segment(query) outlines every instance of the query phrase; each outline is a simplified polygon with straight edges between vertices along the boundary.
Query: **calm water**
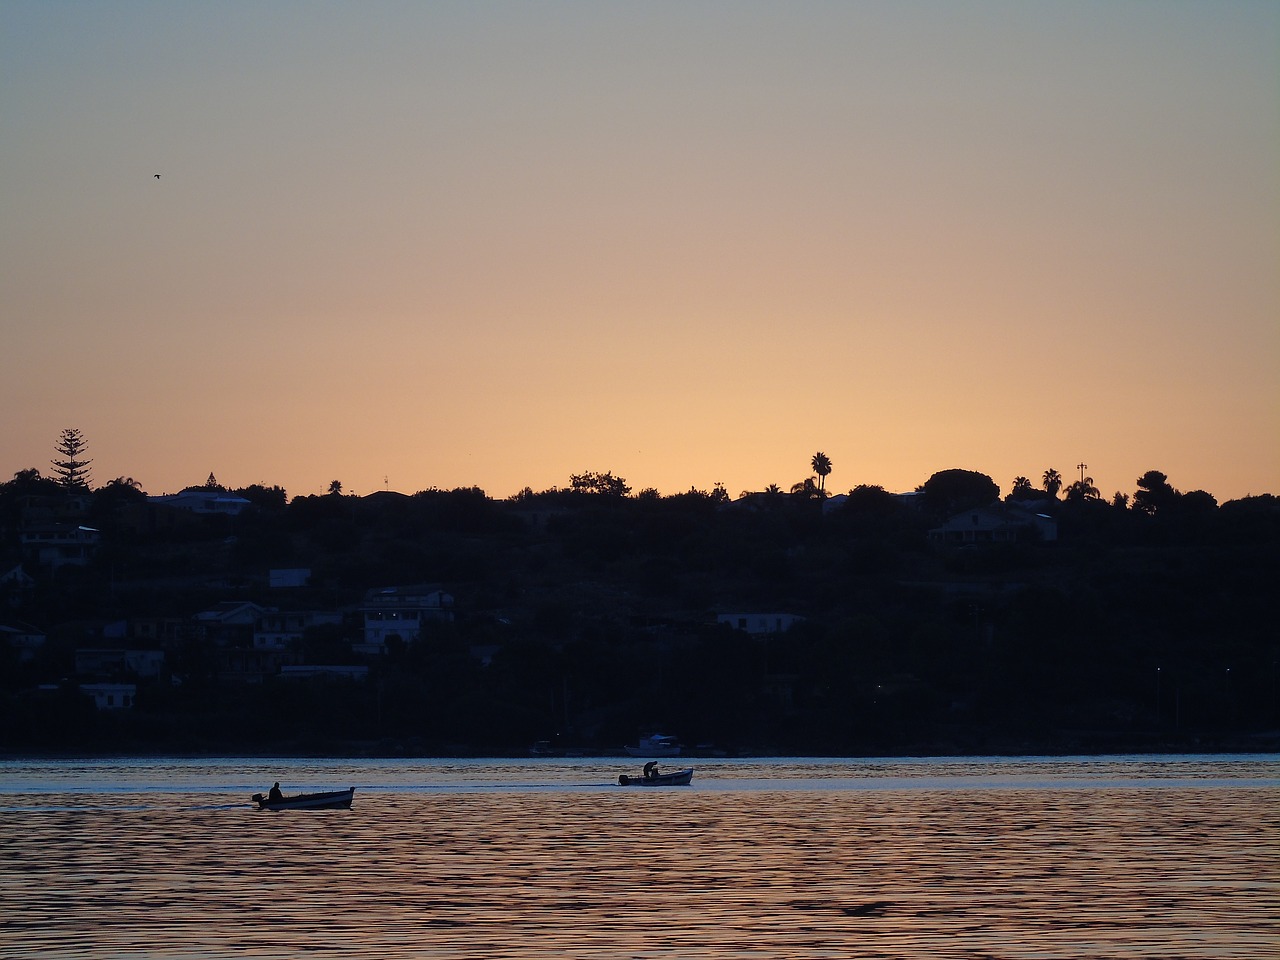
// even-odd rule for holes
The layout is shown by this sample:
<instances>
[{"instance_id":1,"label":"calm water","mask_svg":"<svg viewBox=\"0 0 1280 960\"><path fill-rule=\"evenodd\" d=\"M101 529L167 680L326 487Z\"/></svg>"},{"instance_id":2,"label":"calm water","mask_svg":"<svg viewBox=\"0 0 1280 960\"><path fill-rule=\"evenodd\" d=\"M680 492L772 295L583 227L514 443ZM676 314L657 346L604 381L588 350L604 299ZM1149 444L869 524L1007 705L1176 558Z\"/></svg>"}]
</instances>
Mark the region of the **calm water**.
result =
<instances>
[{"instance_id":1,"label":"calm water","mask_svg":"<svg viewBox=\"0 0 1280 960\"><path fill-rule=\"evenodd\" d=\"M1280 954L1280 757L887 761L697 760L693 787L654 790L620 789L615 776L639 767L631 760L405 761L119 760L0 763L0 957L691 958L1261 958ZM278 778L287 792L357 786L352 811L262 813L247 798Z\"/></svg>"}]
</instances>

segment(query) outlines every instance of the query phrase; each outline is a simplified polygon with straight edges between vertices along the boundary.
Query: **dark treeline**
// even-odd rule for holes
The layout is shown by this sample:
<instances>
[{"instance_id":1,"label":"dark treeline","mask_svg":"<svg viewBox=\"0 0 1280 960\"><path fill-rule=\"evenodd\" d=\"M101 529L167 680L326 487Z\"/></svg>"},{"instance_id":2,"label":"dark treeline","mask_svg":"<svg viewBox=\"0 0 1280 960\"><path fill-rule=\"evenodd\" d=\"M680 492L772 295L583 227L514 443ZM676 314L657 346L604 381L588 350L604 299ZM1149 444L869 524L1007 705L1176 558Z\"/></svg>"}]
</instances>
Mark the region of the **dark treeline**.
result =
<instances>
[{"instance_id":1,"label":"dark treeline","mask_svg":"<svg viewBox=\"0 0 1280 960\"><path fill-rule=\"evenodd\" d=\"M1133 496L1103 500L1091 489L1014 485L1020 502L1056 522L1056 540L1028 529L1006 542L947 543L929 535L957 512L983 507L1000 496L992 479L967 471L942 471L907 498L864 486L834 498L812 482L731 500L721 488L669 496L632 491L610 473L577 475L569 487L494 501L478 489L346 496L336 481L327 495L289 498L276 486L229 491L251 502L239 515L173 518L126 478L90 490L31 470L0 486L0 573L21 564L28 577L0 584L0 626L37 628L47 639L31 657L0 644L0 749L11 751L167 751L512 753L539 739L587 750L613 750L652 728L731 752L855 754L1275 749L1280 713L1277 691L1280 501L1268 494L1218 505L1207 493L1180 494L1155 470L1140 479ZM233 682L218 674L216 650L194 634L166 641L164 675L139 681L132 710L96 711L74 682L77 649L140 645L103 629L108 624L166 617L182 622L229 599L275 608L339 611L341 621L309 629L295 657L302 663L368 665L368 678ZM429 623L414 643L391 643L380 657L353 653L362 626L356 612L368 589L437 582L454 598L453 620ZM22 534L32 504L77 498L102 541L87 563L49 569L24 561ZM783 634L749 635L715 619L731 612L803 617ZM309 568L307 586L272 590L268 571Z\"/></svg>"}]
</instances>

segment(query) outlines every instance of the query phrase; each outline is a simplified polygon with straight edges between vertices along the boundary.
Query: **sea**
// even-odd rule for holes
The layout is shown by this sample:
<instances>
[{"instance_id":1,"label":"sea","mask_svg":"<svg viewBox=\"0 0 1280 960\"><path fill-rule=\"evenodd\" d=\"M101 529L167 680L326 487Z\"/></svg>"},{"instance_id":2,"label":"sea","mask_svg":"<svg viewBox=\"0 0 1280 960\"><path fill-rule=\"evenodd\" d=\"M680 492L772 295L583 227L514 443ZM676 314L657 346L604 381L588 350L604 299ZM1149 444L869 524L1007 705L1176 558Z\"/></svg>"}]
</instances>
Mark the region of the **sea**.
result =
<instances>
[{"instance_id":1,"label":"sea","mask_svg":"<svg viewBox=\"0 0 1280 960\"><path fill-rule=\"evenodd\" d=\"M624 758L408 759L116 758L0 761L0 957L7 958L370 958L582 958L652 960L663 958L912 958L982 960L1280 958L1280 755L1005 757L864 759L723 758L663 761L662 769L693 765L690 787L620 787L619 773L638 774L639 761ZM286 794L356 787L351 810L264 812L249 800L277 780Z\"/></svg>"}]
</instances>

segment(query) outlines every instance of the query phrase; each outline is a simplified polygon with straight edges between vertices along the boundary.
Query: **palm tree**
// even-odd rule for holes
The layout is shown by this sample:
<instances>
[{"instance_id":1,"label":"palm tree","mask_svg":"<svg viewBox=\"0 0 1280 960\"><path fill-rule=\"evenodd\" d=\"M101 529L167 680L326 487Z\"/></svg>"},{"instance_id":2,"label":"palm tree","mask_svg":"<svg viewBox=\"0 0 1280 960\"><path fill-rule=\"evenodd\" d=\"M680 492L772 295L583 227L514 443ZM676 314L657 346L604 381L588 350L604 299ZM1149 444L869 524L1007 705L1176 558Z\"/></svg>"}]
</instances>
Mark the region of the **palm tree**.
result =
<instances>
[{"instance_id":1,"label":"palm tree","mask_svg":"<svg viewBox=\"0 0 1280 960\"><path fill-rule=\"evenodd\" d=\"M1062 486L1062 477L1056 469L1050 468L1043 475L1044 488L1050 497L1055 497Z\"/></svg>"},{"instance_id":2,"label":"palm tree","mask_svg":"<svg viewBox=\"0 0 1280 960\"><path fill-rule=\"evenodd\" d=\"M809 477L791 486L790 491L792 495L800 496L811 499L820 496L819 487L815 482L813 477Z\"/></svg>"},{"instance_id":3,"label":"palm tree","mask_svg":"<svg viewBox=\"0 0 1280 960\"><path fill-rule=\"evenodd\" d=\"M1067 489L1066 499L1070 501L1098 499L1101 491L1093 484L1093 478L1084 476L1081 480L1073 482Z\"/></svg>"},{"instance_id":4,"label":"palm tree","mask_svg":"<svg viewBox=\"0 0 1280 960\"><path fill-rule=\"evenodd\" d=\"M1015 499L1030 496L1033 492L1033 488L1030 479L1024 476L1019 476L1014 479L1011 493L1011 497Z\"/></svg>"},{"instance_id":5,"label":"palm tree","mask_svg":"<svg viewBox=\"0 0 1280 960\"><path fill-rule=\"evenodd\" d=\"M811 466L819 478L819 482L818 487L820 496L825 496L825 477L831 473L832 467L831 460L823 453L819 451L815 454L811 460Z\"/></svg>"}]
</instances>

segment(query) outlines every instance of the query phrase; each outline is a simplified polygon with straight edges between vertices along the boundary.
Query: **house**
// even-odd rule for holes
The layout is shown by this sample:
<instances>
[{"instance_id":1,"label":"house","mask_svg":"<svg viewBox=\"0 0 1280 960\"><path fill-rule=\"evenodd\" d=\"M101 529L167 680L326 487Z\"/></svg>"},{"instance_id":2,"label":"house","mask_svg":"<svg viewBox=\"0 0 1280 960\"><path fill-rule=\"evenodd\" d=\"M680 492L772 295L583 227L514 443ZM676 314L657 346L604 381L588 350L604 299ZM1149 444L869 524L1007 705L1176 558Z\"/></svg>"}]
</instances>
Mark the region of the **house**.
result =
<instances>
[{"instance_id":1,"label":"house","mask_svg":"<svg viewBox=\"0 0 1280 960\"><path fill-rule=\"evenodd\" d=\"M368 665L294 665L281 667L280 674L281 679L311 679L320 677L360 681L368 679L369 669Z\"/></svg>"},{"instance_id":2,"label":"house","mask_svg":"<svg viewBox=\"0 0 1280 960\"><path fill-rule=\"evenodd\" d=\"M735 629L757 636L785 633L796 623L805 619L792 613L723 613L717 615L717 623L727 625Z\"/></svg>"},{"instance_id":3,"label":"house","mask_svg":"<svg viewBox=\"0 0 1280 960\"><path fill-rule=\"evenodd\" d=\"M129 623L129 634L132 639L154 648L175 646L181 642L191 639L196 632L196 627L189 619L180 617L143 617L132 619Z\"/></svg>"},{"instance_id":4,"label":"house","mask_svg":"<svg viewBox=\"0 0 1280 960\"><path fill-rule=\"evenodd\" d=\"M195 615L194 620L201 638L215 646L252 646L255 624L262 615L269 612L267 608L245 601L226 601Z\"/></svg>"},{"instance_id":5,"label":"house","mask_svg":"<svg viewBox=\"0 0 1280 960\"><path fill-rule=\"evenodd\" d=\"M7 600L7 605L15 609L21 607L25 597L29 596L35 589L36 581L26 572L21 563L7 569L0 568L0 599Z\"/></svg>"},{"instance_id":6,"label":"house","mask_svg":"<svg viewBox=\"0 0 1280 960\"><path fill-rule=\"evenodd\" d=\"M1057 540L1057 523L1053 518L1015 503L997 502L987 506L974 508L952 516L942 526L929 531L928 536L931 542L941 545L951 545L1009 543L1030 539L1048 542Z\"/></svg>"},{"instance_id":7,"label":"house","mask_svg":"<svg viewBox=\"0 0 1280 960\"><path fill-rule=\"evenodd\" d=\"M0 573L0 586L5 586L15 590L26 591L33 589L36 581L25 571L21 563L11 568Z\"/></svg>"},{"instance_id":8,"label":"house","mask_svg":"<svg viewBox=\"0 0 1280 960\"><path fill-rule=\"evenodd\" d=\"M165 659L164 651L158 650L103 649L97 648L79 648L74 651L76 675L115 679L127 676L137 678L158 678L163 670Z\"/></svg>"},{"instance_id":9,"label":"house","mask_svg":"<svg viewBox=\"0 0 1280 960\"><path fill-rule=\"evenodd\" d=\"M97 710L111 710L130 709L134 706L136 695L136 685L131 683L107 683L88 683L79 685L79 691L93 698Z\"/></svg>"},{"instance_id":10,"label":"house","mask_svg":"<svg viewBox=\"0 0 1280 960\"><path fill-rule=\"evenodd\" d=\"M282 568L269 570L268 586L272 589L284 589L305 587L309 584L311 576L311 568Z\"/></svg>"},{"instance_id":11,"label":"house","mask_svg":"<svg viewBox=\"0 0 1280 960\"><path fill-rule=\"evenodd\" d=\"M83 521L89 514L92 498L87 492L80 493L67 493L55 495L27 495L20 498L18 503L19 517L19 527L28 527L45 525L51 523L77 523Z\"/></svg>"},{"instance_id":12,"label":"house","mask_svg":"<svg viewBox=\"0 0 1280 960\"><path fill-rule=\"evenodd\" d=\"M226 683L249 684L263 683L267 678L279 675L288 655L284 651L270 650L259 650L243 647L225 647L212 652L213 671L218 681Z\"/></svg>"},{"instance_id":13,"label":"house","mask_svg":"<svg viewBox=\"0 0 1280 960\"><path fill-rule=\"evenodd\" d=\"M101 534L97 529L74 523L52 522L24 527L19 536L24 558L29 561L55 569L66 565L79 566L87 565L96 553L101 542Z\"/></svg>"},{"instance_id":14,"label":"house","mask_svg":"<svg viewBox=\"0 0 1280 960\"><path fill-rule=\"evenodd\" d=\"M267 611L258 616L254 623L252 645L255 650L286 650L300 647L307 628L329 624L341 624L342 614L332 611Z\"/></svg>"},{"instance_id":15,"label":"house","mask_svg":"<svg viewBox=\"0 0 1280 960\"><path fill-rule=\"evenodd\" d=\"M35 658L37 652L43 645L46 639L46 634L33 629L0 625L0 640L6 643L16 651L17 659L19 663L29 662Z\"/></svg>"},{"instance_id":16,"label":"house","mask_svg":"<svg viewBox=\"0 0 1280 960\"><path fill-rule=\"evenodd\" d=\"M183 490L176 494L153 496L147 498L148 503L198 515L211 516L237 516L253 504L250 500L219 490L198 488Z\"/></svg>"},{"instance_id":17,"label":"house","mask_svg":"<svg viewBox=\"0 0 1280 960\"><path fill-rule=\"evenodd\" d=\"M363 620L363 642L352 646L356 652L378 654L386 652L387 640L394 636L406 643L411 643L418 639L423 623L429 621L453 621L453 598L437 584L393 587L372 590L367 593L359 610Z\"/></svg>"}]
</instances>

